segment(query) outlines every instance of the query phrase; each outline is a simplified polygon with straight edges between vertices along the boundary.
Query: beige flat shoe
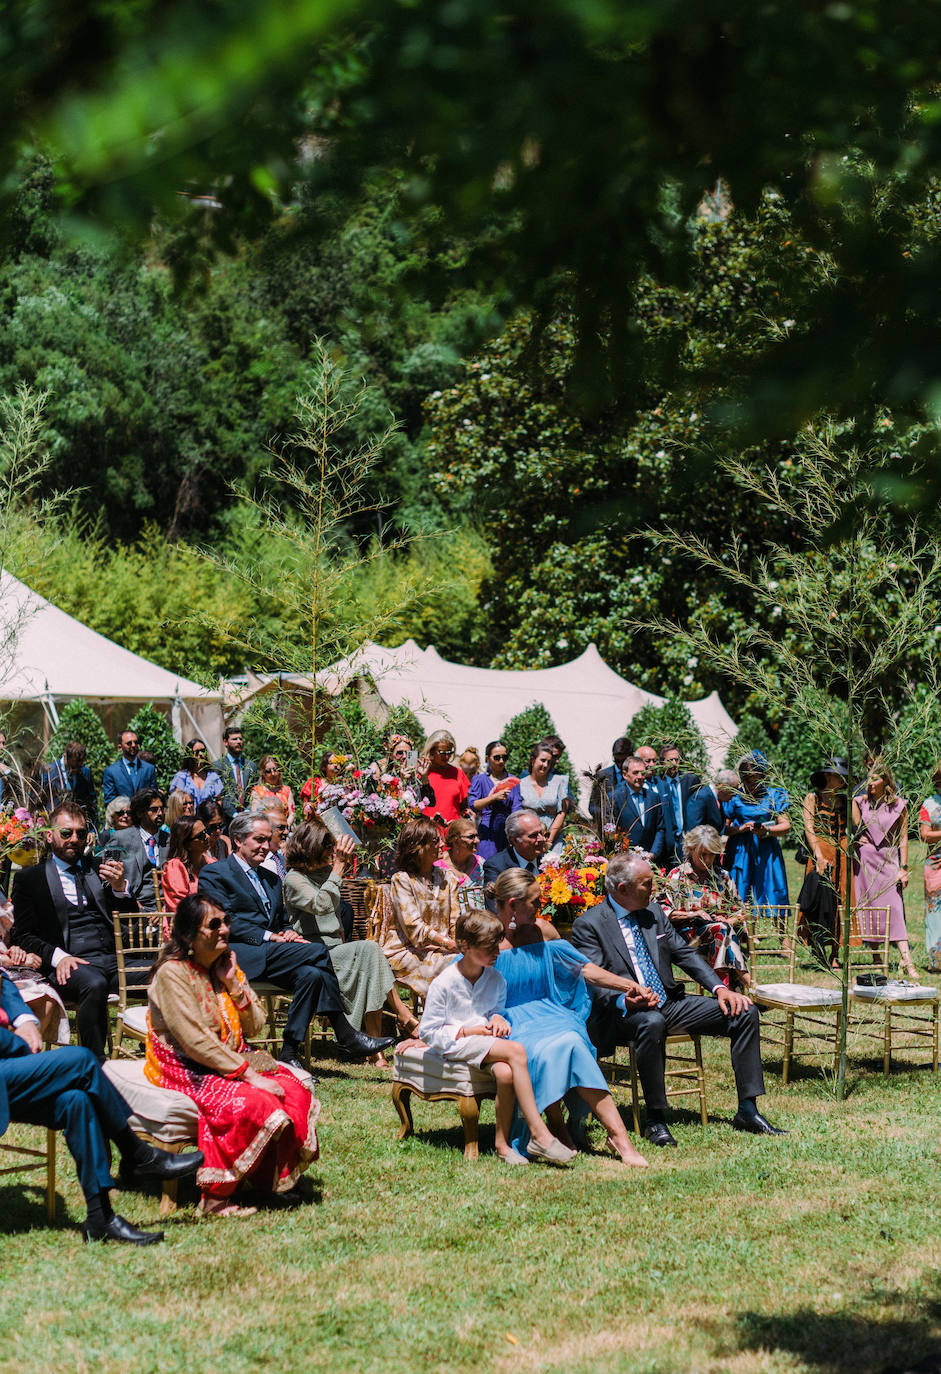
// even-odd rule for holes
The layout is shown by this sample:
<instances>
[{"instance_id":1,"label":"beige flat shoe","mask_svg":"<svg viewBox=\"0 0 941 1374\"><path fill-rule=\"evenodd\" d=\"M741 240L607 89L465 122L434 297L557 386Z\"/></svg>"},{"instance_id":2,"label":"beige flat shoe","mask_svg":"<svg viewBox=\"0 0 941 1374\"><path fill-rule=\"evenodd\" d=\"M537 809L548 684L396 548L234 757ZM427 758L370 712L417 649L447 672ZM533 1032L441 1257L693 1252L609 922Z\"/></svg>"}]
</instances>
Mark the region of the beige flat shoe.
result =
<instances>
[{"instance_id":1,"label":"beige flat shoe","mask_svg":"<svg viewBox=\"0 0 941 1374\"><path fill-rule=\"evenodd\" d=\"M577 1151L566 1146L560 1141L553 1138L548 1146L543 1146L532 1139L526 1147L526 1153L531 1159L560 1166L570 1165L577 1156Z\"/></svg>"}]
</instances>

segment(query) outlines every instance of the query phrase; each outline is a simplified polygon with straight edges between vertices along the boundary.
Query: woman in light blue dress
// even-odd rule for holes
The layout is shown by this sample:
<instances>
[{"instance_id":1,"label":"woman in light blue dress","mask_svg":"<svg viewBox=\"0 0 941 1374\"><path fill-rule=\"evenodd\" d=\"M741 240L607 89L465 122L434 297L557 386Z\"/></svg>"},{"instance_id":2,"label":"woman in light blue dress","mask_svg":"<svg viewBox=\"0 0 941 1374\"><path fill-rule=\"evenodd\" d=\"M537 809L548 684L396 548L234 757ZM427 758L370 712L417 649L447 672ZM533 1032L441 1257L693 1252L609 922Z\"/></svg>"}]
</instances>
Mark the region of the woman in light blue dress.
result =
<instances>
[{"instance_id":1,"label":"woman in light blue dress","mask_svg":"<svg viewBox=\"0 0 941 1374\"><path fill-rule=\"evenodd\" d=\"M763 779L770 765L764 755L756 751L739 759L737 769L743 790L722 805L731 829L722 865L728 870L743 901L752 900L756 905L777 907L790 905L785 862L779 838L790 831L790 821L786 813L790 804L788 795L784 788L767 785Z\"/></svg>"},{"instance_id":2,"label":"woman in light blue dress","mask_svg":"<svg viewBox=\"0 0 941 1374\"><path fill-rule=\"evenodd\" d=\"M553 772L555 760L552 752L543 745L537 745L531 752L529 762L529 774L522 778L509 794L511 812L523 809L534 811L544 823L549 841L548 850L557 852L561 850L563 838L562 834L566 816L573 806L567 774Z\"/></svg>"},{"instance_id":3,"label":"woman in light blue dress","mask_svg":"<svg viewBox=\"0 0 941 1374\"><path fill-rule=\"evenodd\" d=\"M625 992L635 985L587 961L570 943L559 938L551 925L538 918L539 884L524 869L506 869L487 890L504 925L505 937L495 966L507 982L505 1015L511 1024L511 1037L525 1046L538 1111L545 1112L551 1129L566 1145L572 1145L561 1115L561 1100L573 1087L608 1131L608 1143L626 1164L645 1167L647 1162L633 1146L601 1071L585 1025L592 1004L586 981ZM513 1148L524 1155L530 1134L518 1114L513 1124Z\"/></svg>"}]
</instances>

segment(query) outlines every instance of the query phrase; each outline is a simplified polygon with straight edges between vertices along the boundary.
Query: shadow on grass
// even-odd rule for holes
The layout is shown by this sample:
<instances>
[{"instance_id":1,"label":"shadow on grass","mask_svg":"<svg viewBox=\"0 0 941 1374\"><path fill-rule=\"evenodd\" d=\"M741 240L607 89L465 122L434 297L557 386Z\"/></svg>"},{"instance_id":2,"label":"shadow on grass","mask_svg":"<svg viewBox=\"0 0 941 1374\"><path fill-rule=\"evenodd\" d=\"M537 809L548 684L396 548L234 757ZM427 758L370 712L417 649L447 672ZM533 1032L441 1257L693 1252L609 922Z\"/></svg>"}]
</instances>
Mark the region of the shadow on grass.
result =
<instances>
[{"instance_id":1,"label":"shadow on grass","mask_svg":"<svg viewBox=\"0 0 941 1374\"><path fill-rule=\"evenodd\" d=\"M916 1369L941 1369L939 1352L941 1344L936 1328L941 1315L941 1294L925 1301L918 1316L881 1319L877 1312L868 1317L865 1311L826 1314L805 1308L786 1315L773 1315L747 1311L736 1316L736 1332L741 1349L759 1352L785 1352L798 1358L810 1368L841 1374L893 1374ZM911 1294L897 1292L880 1296L881 1303L911 1308Z\"/></svg>"},{"instance_id":2,"label":"shadow on grass","mask_svg":"<svg viewBox=\"0 0 941 1374\"><path fill-rule=\"evenodd\" d=\"M49 1230L74 1229L73 1223L69 1221L61 1195L57 1193L56 1208L56 1221L53 1228L47 1220L45 1202L45 1182L35 1184L18 1182L3 1187L3 1235L19 1234L38 1229Z\"/></svg>"}]
</instances>

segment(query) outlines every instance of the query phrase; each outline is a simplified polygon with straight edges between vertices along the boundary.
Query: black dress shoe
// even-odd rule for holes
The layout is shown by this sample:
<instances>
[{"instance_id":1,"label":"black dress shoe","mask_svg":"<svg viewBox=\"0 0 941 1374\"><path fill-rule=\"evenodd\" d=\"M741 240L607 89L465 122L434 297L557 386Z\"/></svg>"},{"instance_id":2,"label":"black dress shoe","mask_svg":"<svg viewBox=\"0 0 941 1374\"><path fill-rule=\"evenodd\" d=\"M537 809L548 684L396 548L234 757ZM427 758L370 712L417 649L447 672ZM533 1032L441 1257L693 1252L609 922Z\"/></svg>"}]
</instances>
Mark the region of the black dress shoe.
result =
<instances>
[{"instance_id":1,"label":"black dress shoe","mask_svg":"<svg viewBox=\"0 0 941 1374\"><path fill-rule=\"evenodd\" d=\"M734 1130L760 1135L771 1135L788 1134L785 1130L775 1127L759 1113L744 1117L739 1111L733 1119L732 1126Z\"/></svg>"},{"instance_id":2,"label":"black dress shoe","mask_svg":"<svg viewBox=\"0 0 941 1374\"><path fill-rule=\"evenodd\" d=\"M372 1037L359 1030L350 1027L349 1031L343 1033L343 1039L337 1038L337 1046L341 1056L350 1059L355 1059L371 1057L395 1044L395 1037Z\"/></svg>"},{"instance_id":3,"label":"black dress shoe","mask_svg":"<svg viewBox=\"0 0 941 1374\"><path fill-rule=\"evenodd\" d=\"M123 1188L133 1188L139 1183L154 1180L177 1180L193 1176L204 1162L202 1151L194 1150L175 1154L152 1146L149 1155L130 1161L126 1156L122 1157L118 1173L118 1185Z\"/></svg>"},{"instance_id":4,"label":"black dress shoe","mask_svg":"<svg viewBox=\"0 0 941 1374\"><path fill-rule=\"evenodd\" d=\"M140 1230L132 1225L124 1218L114 1213L105 1224L103 1229L92 1229L87 1223L83 1228L83 1241L90 1242L113 1241L141 1246L152 1245L164 1241L164 1231L156 1232Z\"/></svg>"},{"instance_id":5,"label":"black dress shoe","mask_svg":"<svg viewBox=\"0 0 941 1374\"><path fill-rule=\"evenodd\" d=\"M676 1147L677 1143L665 1124L653 1122L646 1125L644 1131L645 1138L651 1143L659 1147Z\"/></svg>"},{"instance_id":6,"label":"black dress shoe","mask_svg":"<svg viewBox=\"0 0 941 1374\"><path fill-rule=\"evenodd\" d=\"M282 1053L276 1061L296 1074L302 1075L302 1079L314 1086L318 1084L320 1080L311 1074L309 1070L294 1053Z\"/></svg>"}]
</instances>

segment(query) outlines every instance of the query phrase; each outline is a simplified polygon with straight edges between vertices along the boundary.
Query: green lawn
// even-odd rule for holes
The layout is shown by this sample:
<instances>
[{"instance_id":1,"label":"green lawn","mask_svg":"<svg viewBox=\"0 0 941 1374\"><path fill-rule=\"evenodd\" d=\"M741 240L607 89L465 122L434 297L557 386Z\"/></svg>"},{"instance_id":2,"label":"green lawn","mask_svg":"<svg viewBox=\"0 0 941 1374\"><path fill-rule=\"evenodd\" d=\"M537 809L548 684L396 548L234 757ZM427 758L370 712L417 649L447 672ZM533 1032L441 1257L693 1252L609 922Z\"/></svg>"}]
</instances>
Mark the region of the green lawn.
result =
<instances>
[{"instance_id":1,"label":"green lawn","mask_svg":"<svg viewBox=\"0 0 941 1374\"><path fill-rule=\"evenodd\" d=\"M186 1205L168 1225L166 1245L142 1252L80 1244L81 1200L67 1154L60 1170L60 1223L46 1230L39 1187L5 1181L0 1187L3 1245L0 1370L247 1372L285 1369L414 1374L426 1370L638 1372L877 1371L941 1347L941 1251L938 1216L941 1075L899 1064L887 1079L855 1040L851 1090L844 1104L834 1103L821 1067L809 1064L782 1090L779 1061L769 1053L767 1114L790 1133L770 1141L736 1135L728 1126L735 1105L726 1049L708 1049L710 1126L681 1111L672 1123L680 1148L664 1153L643 1145L652 1167L640 1174L597 1152L569 1170L507 1169L492 1156L492 1109L485 1105L481 1161L464 1164L456 1107L413 1102L418 1137L399 1145L388 1080L375 1070L321 1067L322 1162L315 1174L319 1199L297 1212L226 1223L203 1221ZM142 1224L157 1218L157 1199L128 1194L118 1207ZM911 902L916 964L924 962L919 903Z\"/></svg>"}]
</instances>

